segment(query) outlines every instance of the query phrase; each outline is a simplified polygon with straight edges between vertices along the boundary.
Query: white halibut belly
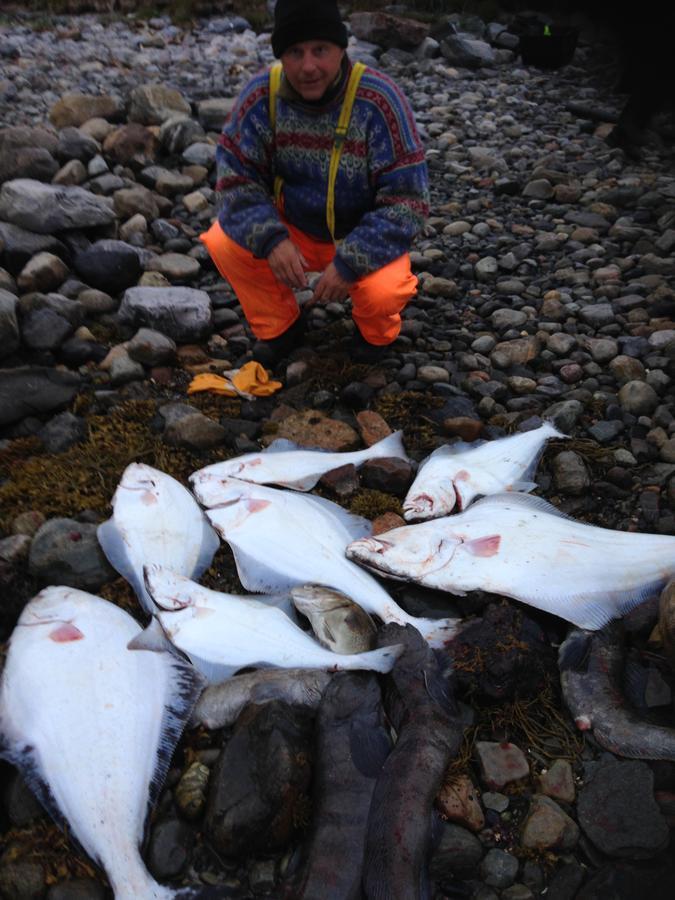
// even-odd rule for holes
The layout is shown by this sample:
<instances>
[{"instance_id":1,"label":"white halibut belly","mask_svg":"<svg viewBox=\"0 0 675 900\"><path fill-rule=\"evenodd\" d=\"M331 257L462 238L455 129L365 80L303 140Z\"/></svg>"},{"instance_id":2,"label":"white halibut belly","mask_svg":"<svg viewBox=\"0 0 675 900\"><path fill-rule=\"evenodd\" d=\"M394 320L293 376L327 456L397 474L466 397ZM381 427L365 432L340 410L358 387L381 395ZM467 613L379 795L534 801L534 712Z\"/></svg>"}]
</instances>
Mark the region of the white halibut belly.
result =
<instances>
[{"instance_id":1,"label":"white halibut belly","mask_svg":"<svg viewBox=\"0 0 675 900\"><path fill-rule=\"evenodd\" d=\"M463 521L461 531L467 542L495 535L500 537L499 549L495 555L483 558L467 553L459 546L447 573L450 583L467 590L480 588L505 593L511 591L530 594L536 591L545 597L561 590L565 593L582 594L629 590L651 582L664 579L675 567L675 537L619 532L587 525L579 525L561 518L524 520L496 514L487 521ZM457 534L459 530L448 522L447 529L450 534Z\"/></svg>"},{"instance_id":2,"label":"white halibut belly","mask_svg":"<svg viewBox=\"0 0 675 900\"><path fill-rule=\"evenodd\" d=\"M45 589L26 606L10 640L8 654L0 688L0 742L4 755L22 771L28 782L58 822L64 817L74 837L91 857L104 867L117 897L156 900L173 896L173 892L156 884L144 867L139 851L149 804L163 778L181 724L187 717L203 682L186 663L167 653L133 652L126 645L142 631L129 614L100 598L70 588L54 587Z\"/></svg>"}]
</instances>

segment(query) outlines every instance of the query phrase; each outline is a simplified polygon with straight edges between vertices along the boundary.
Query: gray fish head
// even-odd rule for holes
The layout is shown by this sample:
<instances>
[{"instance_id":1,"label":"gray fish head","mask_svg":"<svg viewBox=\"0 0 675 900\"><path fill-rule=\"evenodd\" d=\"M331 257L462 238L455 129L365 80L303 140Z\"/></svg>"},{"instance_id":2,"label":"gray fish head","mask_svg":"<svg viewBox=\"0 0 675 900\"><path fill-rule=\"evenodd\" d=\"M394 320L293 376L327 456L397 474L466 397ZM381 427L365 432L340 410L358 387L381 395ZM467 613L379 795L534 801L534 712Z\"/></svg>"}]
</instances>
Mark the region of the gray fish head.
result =
<instances>
[{"instance_id":1,"label":"gray fish head","mask_svg":"<svg viewBox=\"0 0 675 900\"><path fill-rule=\"evenodd\" d=\"M374 537L357 540L347 546L346 553L348 558L379 574L405 581L420 581L445 567L452 559L461 541L440 532L435 521L420 525L404 526Z\"/></svg>"},{"instance_id":2,"label":"gray fish head","mask_svg":"<svg viewBox=\"0 0 675 900\"><path fill-rule=\"evenodd\" d=\"M317 611L325 612L353 604L352 599L342 592L326 585L315 583L294 586L290 592L293 603L298 610L305 615Z\"/></svg>"}]
</instances>

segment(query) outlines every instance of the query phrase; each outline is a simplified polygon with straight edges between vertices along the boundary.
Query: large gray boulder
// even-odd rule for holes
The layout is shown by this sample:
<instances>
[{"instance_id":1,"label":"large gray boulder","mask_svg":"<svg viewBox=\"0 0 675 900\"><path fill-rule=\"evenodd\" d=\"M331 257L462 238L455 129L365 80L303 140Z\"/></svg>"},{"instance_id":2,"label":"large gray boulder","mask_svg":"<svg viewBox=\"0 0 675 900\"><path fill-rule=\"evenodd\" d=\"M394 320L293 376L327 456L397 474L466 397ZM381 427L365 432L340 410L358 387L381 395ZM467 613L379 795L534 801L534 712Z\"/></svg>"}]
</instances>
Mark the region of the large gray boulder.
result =
<instances>
[{"instance_id":1,"label":"large gray boulder","mask_svg":"<svg viewBox=\"0 0 675 900\"><path fill-rule=\"evenodd\" d=\"M17 315L17 297L9 292L5 290L0 289L0 358L7 357L13 353L18 349L20 341L19 325Z\"/></svg>"},{"instance_id":2,"label":"large gray boulder","mask_svg":"<svg viewBox=\"0 0 675 900\"><path fill-rule=\"evenodd\" d=\"M154 287L132 287L125 291L118 314L120 322L138 327L146 327L161 332L179 343L189 343L203 340L211 334L213 329L211 301L206 291L185 287L158 288Z\"/></svg>"},{"instance_id":3,"label":"large gray boulder","mask_svg":"<svg viewBox=\"0 0 675 900\"><path fill-rule=\"evenodd\" d=\"M453 65L473 69L496 64L497 58L494 49L486 42L459 34L450 35L442 41L440 47L442 56Z\"/></svg>"},{"instance_id":4,"label":"large gray boulder","mask_svg":"<svg viewBox=\"0 0 675 900\"><path fill-rule=\"evenodd\" d=\"M108 201L79 186L50 185L31 179L15 179L4 184L0 190L0 219L40 234L48 234L65 230L107 225L115 221L116 215Z\"/></svg>"},{"instance_id":5,"label":"large gray boulder","mask_svg":"<svg viewBox=\"0 0 675 900\"><path fill-rule=\"evenodd\" d=\"M0 426L20 421L24 418L63 409L72 401L81 384L80 376L71 372L42 367L21 367L10 369L0 369Z\"/></svg>"}]
</instances>

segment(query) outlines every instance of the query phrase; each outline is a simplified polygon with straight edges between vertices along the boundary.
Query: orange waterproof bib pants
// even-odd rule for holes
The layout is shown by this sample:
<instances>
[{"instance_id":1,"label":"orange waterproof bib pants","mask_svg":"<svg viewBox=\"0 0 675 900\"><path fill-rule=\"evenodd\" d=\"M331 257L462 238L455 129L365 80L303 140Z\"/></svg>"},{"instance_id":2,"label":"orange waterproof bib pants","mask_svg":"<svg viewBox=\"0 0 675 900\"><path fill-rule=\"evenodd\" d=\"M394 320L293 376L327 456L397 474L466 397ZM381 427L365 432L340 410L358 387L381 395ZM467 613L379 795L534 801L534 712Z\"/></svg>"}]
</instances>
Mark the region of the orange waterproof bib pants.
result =
<instances>
[{"instance_id":1,"label":"orange waterproof bib pants","mask_svg":"<svg viewBox=\"0 0 675 900\"><path fill-rule=\"evenodd\" d=\"M293 291L276 279L266 259L260 259L228 237L216 220L209 230L200 236L219 272L232 285L254 335L261 340L270 340L282 334L298 319L300 313ZM417 277L412 274L409 255L405 254L389 264L353 282L349 291L352 302L352 313L354 321L365 340L374 345L388 345L398 336L401 326L401 311L416 291ZM335 244L318 241L286 222L291 238L307 261L310 271L323 272L335 255Z\"/></svg>"}]
</instances>

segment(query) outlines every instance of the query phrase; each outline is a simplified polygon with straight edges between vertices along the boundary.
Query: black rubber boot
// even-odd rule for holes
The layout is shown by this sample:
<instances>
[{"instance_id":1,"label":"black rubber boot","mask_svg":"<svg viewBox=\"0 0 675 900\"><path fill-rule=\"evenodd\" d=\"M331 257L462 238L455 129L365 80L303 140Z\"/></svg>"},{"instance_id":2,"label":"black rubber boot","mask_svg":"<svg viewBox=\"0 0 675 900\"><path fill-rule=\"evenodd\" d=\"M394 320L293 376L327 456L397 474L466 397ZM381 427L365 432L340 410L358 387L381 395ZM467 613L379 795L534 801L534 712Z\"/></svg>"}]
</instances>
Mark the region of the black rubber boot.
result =
<instances>
[{"instance_id":1,"label":"black rubber boot","mask_svg":"<svg viewBox=\"0 0 675 900\"><path fill-rule=\"evenodd\" d=\"M275 338L265 341L259 340L254 343L252 350L252 358L266 368L271 369L275 368L281 360L285 358L301 344L306 330L306 323L302 314L290 328Z\"/></svg>"},{"instance_id":2,"label":"black rubber boot","mask_svg":"<svg viewBox=\"0 0 675 900\"><path fill-rule=\"evenodd\" d=\"M380 362L386 354L391 345L390 344L380 345L375 345L365 340L358 328L355 328L355 332L348 346L348 353L353 362L372 365Z\"/></svg>"}]
</instances>

